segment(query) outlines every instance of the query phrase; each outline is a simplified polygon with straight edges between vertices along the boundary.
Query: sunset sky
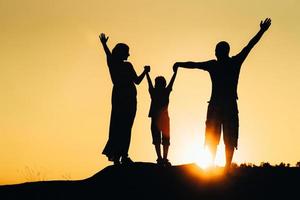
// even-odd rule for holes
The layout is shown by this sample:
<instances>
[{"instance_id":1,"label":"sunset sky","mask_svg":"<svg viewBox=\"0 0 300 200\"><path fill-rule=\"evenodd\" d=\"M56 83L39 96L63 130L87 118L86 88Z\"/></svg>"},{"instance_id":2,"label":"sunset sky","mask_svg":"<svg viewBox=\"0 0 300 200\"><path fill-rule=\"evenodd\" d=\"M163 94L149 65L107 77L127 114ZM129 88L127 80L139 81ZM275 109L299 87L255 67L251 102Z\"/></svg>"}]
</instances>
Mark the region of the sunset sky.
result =
<instances>
[{"instance_id":1,"label":"sunset sky","mask_svg":"<svg viewBox=\"0 0 300 200\"><path fill-rule=\"evenodd\" d=\"M269 0L254 0L250 1L230 0L225 1L209 0L118 0L88 0L84 1L74 0L0 0L0 184L8 184L39 180L70 179L83 179L91 176L110 164L101 153L107 140L111 106L110 102L112 86L106 62L106 58L99 40L98 35L103 32L109 36L108 46L112 49L118 42L124 42L130 46L130 61L139 75L142 71L144 65L151 65L151 78L162 74L168 81L172 75L172 64L177 61L205 61L215 58L214 53L215 45L222 40L228 41L231 46L230 56L237 54L258 31L260 21L267 17L272 18L272 25L249 55L242 67L238 87L239 101L240 131L239 146L232 161L238 163L249 162L257 164L264 161L273 164L284 162L294 165L300 160L300 61L299 57L300 49L300 1L294 0L279 1ZM173 165L195 162L202 159L206 112L211 90L211 83L207 71L179 69L170 98L169 111L171 122L171 143L169 157ZM150 120L147 116L150 104L146 78L138 87L138 107L133 129L129 155L134 161L155 162L156 158L150 131ZM217 159L224 160L224 146L222 141L218 151Z\"/></svg>"}]
</instances>

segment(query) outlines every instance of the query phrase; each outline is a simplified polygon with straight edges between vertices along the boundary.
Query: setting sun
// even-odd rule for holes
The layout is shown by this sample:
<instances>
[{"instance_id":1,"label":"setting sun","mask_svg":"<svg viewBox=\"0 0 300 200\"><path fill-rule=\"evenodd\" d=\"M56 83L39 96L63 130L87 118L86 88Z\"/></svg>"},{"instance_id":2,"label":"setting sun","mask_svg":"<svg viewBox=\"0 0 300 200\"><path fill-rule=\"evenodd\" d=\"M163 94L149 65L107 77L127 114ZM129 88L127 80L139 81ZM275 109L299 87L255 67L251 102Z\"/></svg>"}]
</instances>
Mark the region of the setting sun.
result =
<instances>
[{"instance_id":1,"label":"setting sun","mask_svg":"<svg viewBox=\"0 0 300 200\"><path fill-rule=\"evenodd\" d=\"M212 156L210 152L207 147L205 148L201 148L201 150L199 150L199 152L195 158L195 162L200 168L205 169L209 168L209 167L213 166L213 161Z\"/></svg>"},{"instance_id":2,"label":"setting sun","mask_svg":"<svg viewBox=\"0 0 300 200\"><path fill-rule=\"evenodd\" d=\"M211 168L209 167L215 166L224 167L225 165L225 147L223 142L221 140L219 145L218 146L215 161L213 161L212 155L210 151L207 147L204 146L204 134L202 133L194 133L196 134L191 134L191 139L185 142L189 144L183 150L181 147L181 154L177 154L176 158L179 160L183 161L186 163L194 163L201 168L204 169Z\"/></svg>"},{"instance_id":3,"label":"setting sun","mask_svg":"<svg viewBox=\"0 0 300 200\"><path fill-rule=\"evenodd\" d=\"M224 146L222 145L220 145L217 151L215 161L213 161L212 155L208 148L206 147L201 148L199 149L198 147L198 152L193 155L195 156L194 159L195 162L200 168L205 169L206 169L213 166L218 166L222 167L225 166L225 155Z\"/></svg>"}]
</instances>

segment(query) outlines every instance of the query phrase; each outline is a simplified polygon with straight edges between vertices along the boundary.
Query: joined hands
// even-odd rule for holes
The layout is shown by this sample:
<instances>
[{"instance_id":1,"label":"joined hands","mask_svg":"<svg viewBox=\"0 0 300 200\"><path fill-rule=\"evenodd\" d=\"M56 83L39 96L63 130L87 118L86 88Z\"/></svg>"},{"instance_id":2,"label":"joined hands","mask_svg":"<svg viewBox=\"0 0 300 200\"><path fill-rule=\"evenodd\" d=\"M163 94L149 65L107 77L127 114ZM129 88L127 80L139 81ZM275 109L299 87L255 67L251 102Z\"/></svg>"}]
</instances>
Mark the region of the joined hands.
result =
<instances>
[{"instance_id":1,"label":"joined hands","mask_svg":"<svg viewBox=\"0 0 300 200\"><path fill-rule=\"evenodd\" d=\"M145 73L149 73L150 71L150 66L146 65L145 67L144 65L144 71Z\"/></svg>"},{"instance_id":2,"label":"joined hands","mask_svg":"<svg viewBox=\"0 0 300 200\"><path fill-rule=\"evenodd\" d=\"M173 66L173 72L176 73L177 73L177 71L179 67L179 63L176 62Z\"/></svg>"}]
</instances>

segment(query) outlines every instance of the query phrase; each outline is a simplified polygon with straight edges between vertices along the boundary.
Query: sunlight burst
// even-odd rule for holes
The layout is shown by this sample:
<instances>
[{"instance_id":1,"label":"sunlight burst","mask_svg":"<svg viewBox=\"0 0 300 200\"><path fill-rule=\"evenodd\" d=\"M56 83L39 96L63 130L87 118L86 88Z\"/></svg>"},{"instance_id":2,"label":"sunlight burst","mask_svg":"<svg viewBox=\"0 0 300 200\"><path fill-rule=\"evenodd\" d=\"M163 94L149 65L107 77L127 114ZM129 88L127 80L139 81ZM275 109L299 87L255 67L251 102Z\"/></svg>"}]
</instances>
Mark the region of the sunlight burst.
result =
<instances>
[{"instance_id":1,"label":"sunlight burst","mask_svg":"<svg viewBox=\"0 0 300 200\"><path fill-rule=\"evenodd\" d=\"M205 169L215 166L217 166L221 167L225 166L225 154L224 145L220 145L217 150L217 153L214 161L211 153L207 147L199 148L198 146L197 150L198 152L194 154L194 160L195 162L200 168Z\"/></svg>"},{"instance_id":2,"label":"sunlight burst","mask_svg":"<svg viewBox=\"0 0 300 200\"><path fill-rule=\"evenodd\" d=\"M199 168L203 169L207 169L214 166L222 167L225 166L225 147L223 142L221 141L219 145L218 146L215 161L213 161L211 152L208 148L204 146L204 139L203 135L194 133L188 140L186 140L186 136L184 142L177 144L181 147L179 152L176 153L175 159L175 163L195 163Z\"/></svg>"},{"instance_id":3,"label":"sunlight burst","mask_svg":"<svg viewBox=\"0 0 300 200\"><path fill-rule=\"evenodd\" d=\"M209 150L207 149L209 148L201 148L200 150L199 148L199 153L197 153L197 157L195 157L195 162L200 168L205 169L209 168L209 167L213 166L213 161L212 156Z\"/></svg>"}]
</instances>

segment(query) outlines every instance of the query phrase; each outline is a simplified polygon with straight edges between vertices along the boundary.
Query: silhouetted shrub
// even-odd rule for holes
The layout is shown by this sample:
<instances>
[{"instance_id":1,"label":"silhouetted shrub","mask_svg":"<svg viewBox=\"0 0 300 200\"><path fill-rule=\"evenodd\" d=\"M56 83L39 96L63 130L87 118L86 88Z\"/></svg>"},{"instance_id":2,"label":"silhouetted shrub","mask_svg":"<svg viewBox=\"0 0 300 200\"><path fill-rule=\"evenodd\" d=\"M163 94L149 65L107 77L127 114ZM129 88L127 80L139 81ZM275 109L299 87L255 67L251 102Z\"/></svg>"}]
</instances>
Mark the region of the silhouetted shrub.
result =
<instances>
[{"instance_id":1,"label":"silhouetted shrub","mask_svg":"<svg viewBox=\"0 0 300 200\"><path fill-rule=\"evenodd\" d=\"M242 168L248 168L257 167L255 164L251 163L241 163L240 166Z\"/></svg>"},{"instance_id":2,"label":"silhouetted shrub","mask_svg":"<svg viewBox=\"0 0 300 200\"><path fill-rule=\"evenodd\" d=\"M260 167L269 168L273 166L268 162L261 162Z\"/></svg>"},{"instance_id":3,"label":"silhouetted shrub","mask_svg":"<svg viewBox=\"0 0 300 200\"><path fill-rule=\"evenodd\" d=\"M233 162L231 163L231 167L235 169L238 168L238 164Z\"/></svg>"},{"instance_id":4,"label":"silhouetted shrub","mask_svg":"<svg viewBox=\"0 0 300 200\"><path fill-rule=\"evenodd\" d=\"M283 162L282 162L278 165L276 165L276 167L283 168L287 167L287 165Z\"/></svg>"}]
</instances>

